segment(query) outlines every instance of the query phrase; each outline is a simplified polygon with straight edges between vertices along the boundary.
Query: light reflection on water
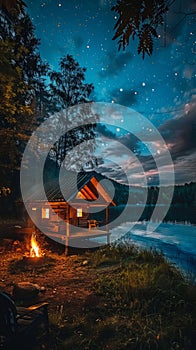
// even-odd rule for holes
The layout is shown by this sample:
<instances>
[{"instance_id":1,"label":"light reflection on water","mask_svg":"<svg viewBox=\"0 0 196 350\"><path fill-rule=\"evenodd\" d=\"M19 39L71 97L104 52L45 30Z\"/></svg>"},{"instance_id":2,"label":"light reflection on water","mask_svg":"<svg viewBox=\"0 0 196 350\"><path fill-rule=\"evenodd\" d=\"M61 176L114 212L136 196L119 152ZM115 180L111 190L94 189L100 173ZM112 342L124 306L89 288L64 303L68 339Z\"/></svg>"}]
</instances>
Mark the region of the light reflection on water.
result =
<instances>
[{"instance_id":1,"label":"light reflection on water","mask_svg":"<svg viewBox=\"0 0 196 350\"><path fill-rule=\"evenodd\" d=\"M176 265L176 267L181 269L186 274L191 274L193 281L196 277L196 226L192 225L177 224L167 223L160 223L159 227L154 231L150 231L150 232L146 230L147 222L142 222L136 223L134 227L129 231L130 222L126 222L111 230L111 242L126 242L126 244L134 244L142 248L150 249L154 249L161 252L169 261ZM128 232L125 235L124 232Z\"/></svg>"}]
</instances>

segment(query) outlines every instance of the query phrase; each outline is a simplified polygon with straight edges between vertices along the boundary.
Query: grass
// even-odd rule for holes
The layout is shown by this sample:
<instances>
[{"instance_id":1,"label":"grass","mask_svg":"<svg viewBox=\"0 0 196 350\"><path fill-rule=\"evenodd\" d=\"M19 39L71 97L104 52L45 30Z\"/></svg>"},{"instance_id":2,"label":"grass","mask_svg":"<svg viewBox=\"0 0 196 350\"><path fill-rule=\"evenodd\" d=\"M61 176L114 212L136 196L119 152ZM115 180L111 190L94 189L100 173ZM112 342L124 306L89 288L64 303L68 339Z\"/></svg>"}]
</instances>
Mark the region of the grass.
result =
<instances>
[{"instance_id":1,"label":"grass","mask_svg":"<svg viewBox=\"0 0 196 350\"><path fill-rule=\"evenodd\" d=\"M95 252L86 254L84 258L88 260L88 266L89 272L96 270L97 276L94 287L95 302L90 303L77 314L67 317L66 311L61 308L50 315L51 332L47 348L51 350L74 350L78 349L91 350L101 349L118 350L128 349L133 350L191 350L195 348L195 334L194 330L195 320L194 308L195 304L195 287L186 281L180 272L172 266L156 251L139 250L134 247L121 245L103 248Z\"/></svg>"}]
</instances>

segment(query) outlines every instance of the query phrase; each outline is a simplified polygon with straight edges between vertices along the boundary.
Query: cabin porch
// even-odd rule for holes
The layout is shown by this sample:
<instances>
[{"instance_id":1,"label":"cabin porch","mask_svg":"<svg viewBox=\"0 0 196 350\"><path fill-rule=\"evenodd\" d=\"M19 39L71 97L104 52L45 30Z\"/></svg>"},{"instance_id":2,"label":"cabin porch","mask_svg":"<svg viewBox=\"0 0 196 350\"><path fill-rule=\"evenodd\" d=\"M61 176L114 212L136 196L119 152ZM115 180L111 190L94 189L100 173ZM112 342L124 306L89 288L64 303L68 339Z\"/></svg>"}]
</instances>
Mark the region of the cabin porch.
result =
<instances>
[{"instance_id":1,"label":"cabin porch","mask_svg":"<svg viewBox=\"0 0 196 350\"><path fill-rule=\"evenodd\" d=\"M65 253L67 256L69 247L70 246L77 248L94 248L101 245L106 244L110 244L110 232L108 231L95 228L88 230L83 230L78 227L75 228L70 231L68 228L68 232L64 231L57 232L50 230L44 230L45 234L50 238L53 239L58 242L65 245Z\"/></svg>"}]
</instances>

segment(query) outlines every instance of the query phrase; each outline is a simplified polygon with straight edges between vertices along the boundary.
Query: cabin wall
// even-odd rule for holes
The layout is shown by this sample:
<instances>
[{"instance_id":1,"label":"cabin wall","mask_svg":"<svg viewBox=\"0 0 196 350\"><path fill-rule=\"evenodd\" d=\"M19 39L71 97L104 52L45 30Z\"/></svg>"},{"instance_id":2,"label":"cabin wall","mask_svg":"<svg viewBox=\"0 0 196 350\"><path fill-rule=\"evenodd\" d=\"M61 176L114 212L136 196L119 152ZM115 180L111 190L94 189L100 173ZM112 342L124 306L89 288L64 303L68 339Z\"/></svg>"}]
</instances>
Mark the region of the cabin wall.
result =
<instances>
[{"instance_id":1,"label":"cabin wall","mask_svg":"<svg viewBox=\"0 0 196 350\"><path fill-rule=\"evenodd\" d=\"M69 222L69 224L75 227L79 227L88 228L89 224L88 220L97 220L100 227L108 224L108 213L106 216L106 208L99 204L100 208L99 213L93 213L89 214L89 208L91 205L91 203L87 204L83 204L81 200L72 202L69 206L66 202L50 202L50 204L44 201L40 202L29 203L29 209L31 213L33 220L32 225L36 225L39 229L43 228L49 231L61 233L65 233L66 229L66 222Z\"/></svg>"},{"instance_id":2,"label":"cabin wall","mask_svg":"<svg viewBox=\"0 0 196 350\"><path fill-rule=\"evenodd\" d=\"M52 227L54 228L55 225L62 225L62 219L65 223L68 220L70 224L76 226L87 227L88 220L90 217L88 212L87 205L82 205L79 203L74 203L73 207L65 202L51 202L49 206L47 202L35 202L29 204L29 209L34 222L38 224L38 226L42 225L49 228ZM77 209L82 210L82 216L78 217Z\"/></svg>"},{"instance_id":3,"label":"cabin wall","mask_svg":"<svg viewBox=\"0 0 196 350\"><path fill-rule=\"evenodd\" d=\"M87 227L89 216L88 210L86 205L76 204L70 203L75 207L70 206L70 224L74 226L85 227ZM83 215L79 217L78 218L78 214ZM76 210L79 209L79 211Z\"/></svg>"}]
</instances>

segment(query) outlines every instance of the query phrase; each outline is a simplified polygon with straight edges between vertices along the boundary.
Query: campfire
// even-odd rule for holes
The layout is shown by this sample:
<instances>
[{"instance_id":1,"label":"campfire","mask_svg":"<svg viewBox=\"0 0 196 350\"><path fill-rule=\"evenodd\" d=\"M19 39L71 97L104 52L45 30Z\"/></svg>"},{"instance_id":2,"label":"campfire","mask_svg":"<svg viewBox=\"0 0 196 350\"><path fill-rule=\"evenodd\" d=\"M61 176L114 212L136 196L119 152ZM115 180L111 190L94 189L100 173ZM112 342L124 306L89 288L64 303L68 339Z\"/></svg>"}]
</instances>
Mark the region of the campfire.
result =
<instances>
[{"instance_id":1,"label":"campfire","mask_svg":"<svg viewBox=\"0 0 196 350\"><path fill-rule=\"evenodd\" d=\"M44 256L44 254L36 238L36 235L34 231L31 236L30 241L28 245L29 249L29 251L25 253L24 257L23 255L23 260L24 260L29 263L38 263L42 261Z\"/></svg>"},{"instance_id":2,"label":"campfire","mask_svg":"<svg viewBox=\"0 0 196 350\"><path fill-rule=\"evenodd\" d=\"M42 257L41 250L36 239L36 236L34 232L33 232L31 236L30 245L30 256L31 258L35 258L35 257L37 258Z\"/></svg>"}]
</instances>

